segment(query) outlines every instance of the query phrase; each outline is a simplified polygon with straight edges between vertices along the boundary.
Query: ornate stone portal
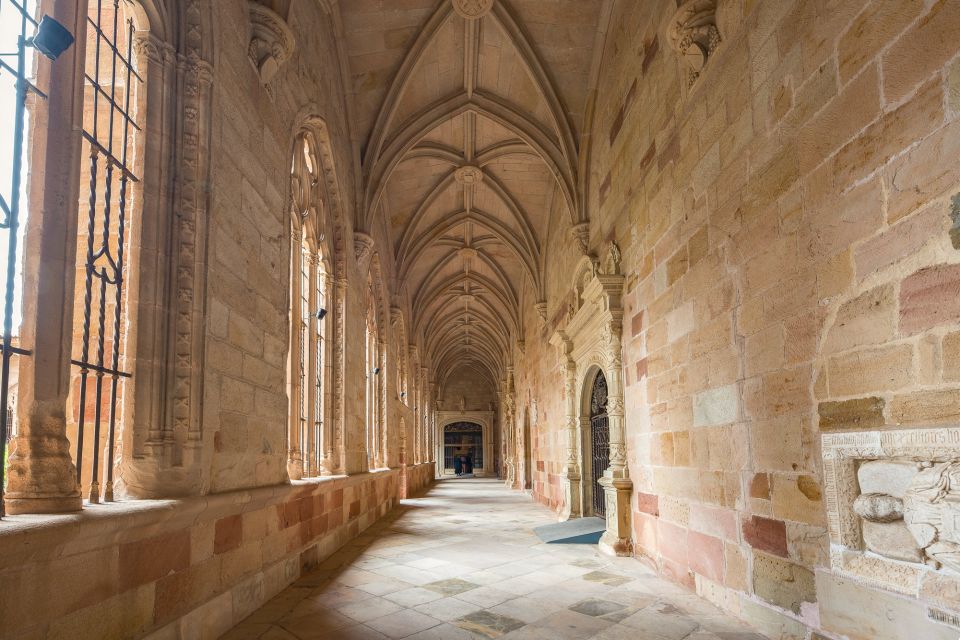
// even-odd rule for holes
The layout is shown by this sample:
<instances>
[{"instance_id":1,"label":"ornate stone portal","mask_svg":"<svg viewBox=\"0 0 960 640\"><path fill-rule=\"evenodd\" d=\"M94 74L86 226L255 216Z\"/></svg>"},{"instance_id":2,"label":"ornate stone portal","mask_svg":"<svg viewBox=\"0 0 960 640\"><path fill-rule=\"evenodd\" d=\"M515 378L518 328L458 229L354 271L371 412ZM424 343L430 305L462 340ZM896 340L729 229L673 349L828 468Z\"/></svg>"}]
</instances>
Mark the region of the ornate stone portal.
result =
<instances>
[{"instance_id":1,"label":"ornate stone portal","mask_svg":"<svg viewBox=\"0 0 960 640\"><path fill-rule=\"evenodd\" d=\"M916 597L930 584L943 584L945 580L955 582L955 589L960 589L960 428L826 434L822 436L826 497L831 544L831 563L835 572L881 587Z\"/></svg>"},{"instance_id":2,"label":"ornate stone portal","mask_svg":"<svg viewBox=\"0 0 960 640\"><path fill-rule=\"evenodd\" d=\"M567 462L563 480L566 494L561 520L583 516L588 513L587 498L582 476L587 449L584 445L584 430L589 426L590 406L590 389L598 371L602 371L607 381L607 410L610 444L609 465L599 483L605 490L606 530L600 541L600 549L612 555L630 555L632 551L630 503L633 485L629 477L626 457L621 349L622 315L621 301L624 279L620 271L620 253L618 247L612 244L601 268L596 259L586 255L578 265L574 307L565 327L554 333L550 341L560 351L560 362L565 374L564 388L568 442Z\"/></svg>"}]
</instances>

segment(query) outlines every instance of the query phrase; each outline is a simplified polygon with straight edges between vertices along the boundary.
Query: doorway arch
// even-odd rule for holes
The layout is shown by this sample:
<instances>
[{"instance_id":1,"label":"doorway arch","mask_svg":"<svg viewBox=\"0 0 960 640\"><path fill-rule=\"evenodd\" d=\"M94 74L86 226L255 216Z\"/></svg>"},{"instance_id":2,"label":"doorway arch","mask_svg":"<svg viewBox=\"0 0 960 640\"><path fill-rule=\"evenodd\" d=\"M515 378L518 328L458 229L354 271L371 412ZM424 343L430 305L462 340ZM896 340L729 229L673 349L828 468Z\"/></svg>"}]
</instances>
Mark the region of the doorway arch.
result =
<instances>
[{"instance_id":1,"label":"doorway arch","mask_svg":"<svg viewBox=\"0 0 960 640\"><path fill-rule=\"evenodd\" d=\"M485 451L484 442L484 428L480 423L466 420L446 424L443 428L443 474L451 474L455 472L455 458L459 456L466 456L470 461L472 474L484 469L485 462L485 454L491 453Z\"/></svg>"}]
</instances>

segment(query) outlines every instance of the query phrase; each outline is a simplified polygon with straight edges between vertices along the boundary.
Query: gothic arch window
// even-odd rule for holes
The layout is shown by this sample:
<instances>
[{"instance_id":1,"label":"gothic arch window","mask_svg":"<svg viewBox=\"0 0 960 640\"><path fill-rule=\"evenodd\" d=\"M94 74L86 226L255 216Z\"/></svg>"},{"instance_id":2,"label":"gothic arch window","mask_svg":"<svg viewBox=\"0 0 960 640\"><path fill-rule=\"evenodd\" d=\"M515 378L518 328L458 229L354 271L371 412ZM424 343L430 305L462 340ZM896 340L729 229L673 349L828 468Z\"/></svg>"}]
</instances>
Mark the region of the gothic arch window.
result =
<instances>
[{"instance_id":1,"label":"gothic arch window","mask_svg":"<svg viewBox=\"0 0 960 640\"><path fill-rule=\"evenodd\" d=\"M288 473L292 479L329 475L336 466L328 392L331 386L330 347L327 337L333 333L331 324L333 316L328 309L331 270L323 232L326 212L321 191L320 162L313 136L307 132L296 137L291 168L290 267L290 339L288 365L288 392L290 403L288 434Z\"/></svg>"}]
</instances>

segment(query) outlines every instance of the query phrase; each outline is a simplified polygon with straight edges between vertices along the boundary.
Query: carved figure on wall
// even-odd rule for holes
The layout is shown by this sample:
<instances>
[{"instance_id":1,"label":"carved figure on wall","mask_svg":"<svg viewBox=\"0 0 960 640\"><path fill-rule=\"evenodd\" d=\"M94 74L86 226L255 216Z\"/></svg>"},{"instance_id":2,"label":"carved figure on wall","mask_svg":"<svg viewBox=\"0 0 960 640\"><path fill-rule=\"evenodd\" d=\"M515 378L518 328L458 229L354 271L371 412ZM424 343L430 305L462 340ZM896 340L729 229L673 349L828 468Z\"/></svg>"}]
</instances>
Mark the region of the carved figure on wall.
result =
<instances>
[{"instance_id":1,"label":"carved figure on wall","mask_svg":"<svg viewBox=\"0 0 960 640\"><path fill-rule=\"evenodd\" d=\"M902 559L919 550L919 558L934 568L944 567L960 573L960 461L939 463L922 462L917 465L919 470L913 477L902 498L886 493L864 493L857 498L853 506L854 512L866 522L882 525L898 524L902 520L913 541L901 542L900 546L905 547L911 542L915 544L915 549L896 549L886 552L881 549L870 549L890 557Z\"/></svg>"},{"instance_id":2,"label":"carved figure on wall","mask_svg":"<svg viewBox=\"0 0 960 640\"><path fill-rule=\"evenodd\" d=\"M687 72L687 80L688 86L694 83L721 41L721 37L716 25L716 0L688 0L680 5L669 24L667 35L672 48L678 53Z\"/></svg>"}]
</instances>

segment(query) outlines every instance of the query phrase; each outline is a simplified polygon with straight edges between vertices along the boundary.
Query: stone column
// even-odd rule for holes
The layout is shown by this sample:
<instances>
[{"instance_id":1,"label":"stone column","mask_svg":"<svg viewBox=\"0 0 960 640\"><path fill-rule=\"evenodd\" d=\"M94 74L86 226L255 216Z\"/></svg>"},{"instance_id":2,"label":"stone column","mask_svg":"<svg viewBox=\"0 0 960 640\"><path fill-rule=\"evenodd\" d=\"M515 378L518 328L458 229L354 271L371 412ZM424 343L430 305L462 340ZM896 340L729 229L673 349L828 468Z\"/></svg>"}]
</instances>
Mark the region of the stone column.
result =
<instances>
[{"instance_id":1,"label":"stone column","mask_svg":"<svg viewBox=\"0 0 960 640\"><path fill-rule=\"evenodd\" d=\"M565 422L567 437L567 458L563 476L563 480L565 491L565 502L560 514L560 521L581 517L581 474L578 456L578 441L576 395L576 364L572 357L572 344L568 337L562 332L558 330L550 341L561 351L561 359L564 369L564 384Z\"/></svg>"},{"instance_id":2,"label":"stone column","mask_svg":"<svg viewBox=\"0 0 960 640\"><path fill-rule=\"evenodd\" d=\"M20 336L22 346L32 351L32 356L19 356L18 420L19 429L9 461L8 488L4 499L7 514L71 512L81 509L82 503L66 430L66 405L69 391L74 308L81 143L87 1L70 2L46 0L40 3L40 9L79 37L55 62L38 56L36 84L50 95L32 113L29 194L31 206L24 248L24 282L33 284L26 287Z\"/></svg>"},{"instance_id":3,"label":"stone column","mask_svg":"<svg viewBox=\"0 0 960 640\"><path fill-rule=\"evenodd\" d=\"M302 462L300 444L300 418L301 396L305 393L300 384L300 369L301 365L300 344L301 337L300 322L305 311L301 307L301 271L302 233L299 225L292 224L290 235L290 323L289 360L290 400L288 416L288 444L287 471L291 480L298 480L302 478Z\"/></svg>"},{"instance_id":4,"label":"stone column","mask_svg":"<svg viewBox=\"0 0 960 640\"><path fill-rule=\"evenodd\" d=\"M514 430L515 399L514 394L513 371L512 367L508 367L504 384L504 391L502 395L502 408L501 412L502 420L501 429L506 446L505 458L506 472L506 485L510 488L515 488L517 473L517 463Z\"/></svg>"},{"instance_id":5,"label":"stone column","mask_svg":"<svg viewBox=\"0 0 960 640\"><path fill-rule=\"evenodd\" d=\"M606 507L606 531L599 542L601 550L612 555L628 556L632 554L632 539L630 503L633 485L629 477L626 457L621 349L622 311L611 309L611 318L604 330L608 361L607 376L608 397L607 401L610 441L610 464L599 483L604 487Z\"/></svg>"},{"instance_id":6,"label":"stone column","mask_svg":"<svg viewBox=\"0 0 960 640\"><path fill-rule=\"evenodd\" d=\"M336 413L334 405L337 401L337 386L334 356L337 345L336 337L337 333L336 327L331 332L332 316L329 307L329 302L325 302L327 309L327 316L318 322L326 322L323 333L324 343L322 350L323 360L321 374L323 378L323 397L321 433L323 449L319 472L323 475L332 475L339 465L337 459L333 424ZM336 280L328 270L324 272L324 288L326 301L339 298L332 298L330 294L337 287Z\"/></svg>"}]
</instances>

